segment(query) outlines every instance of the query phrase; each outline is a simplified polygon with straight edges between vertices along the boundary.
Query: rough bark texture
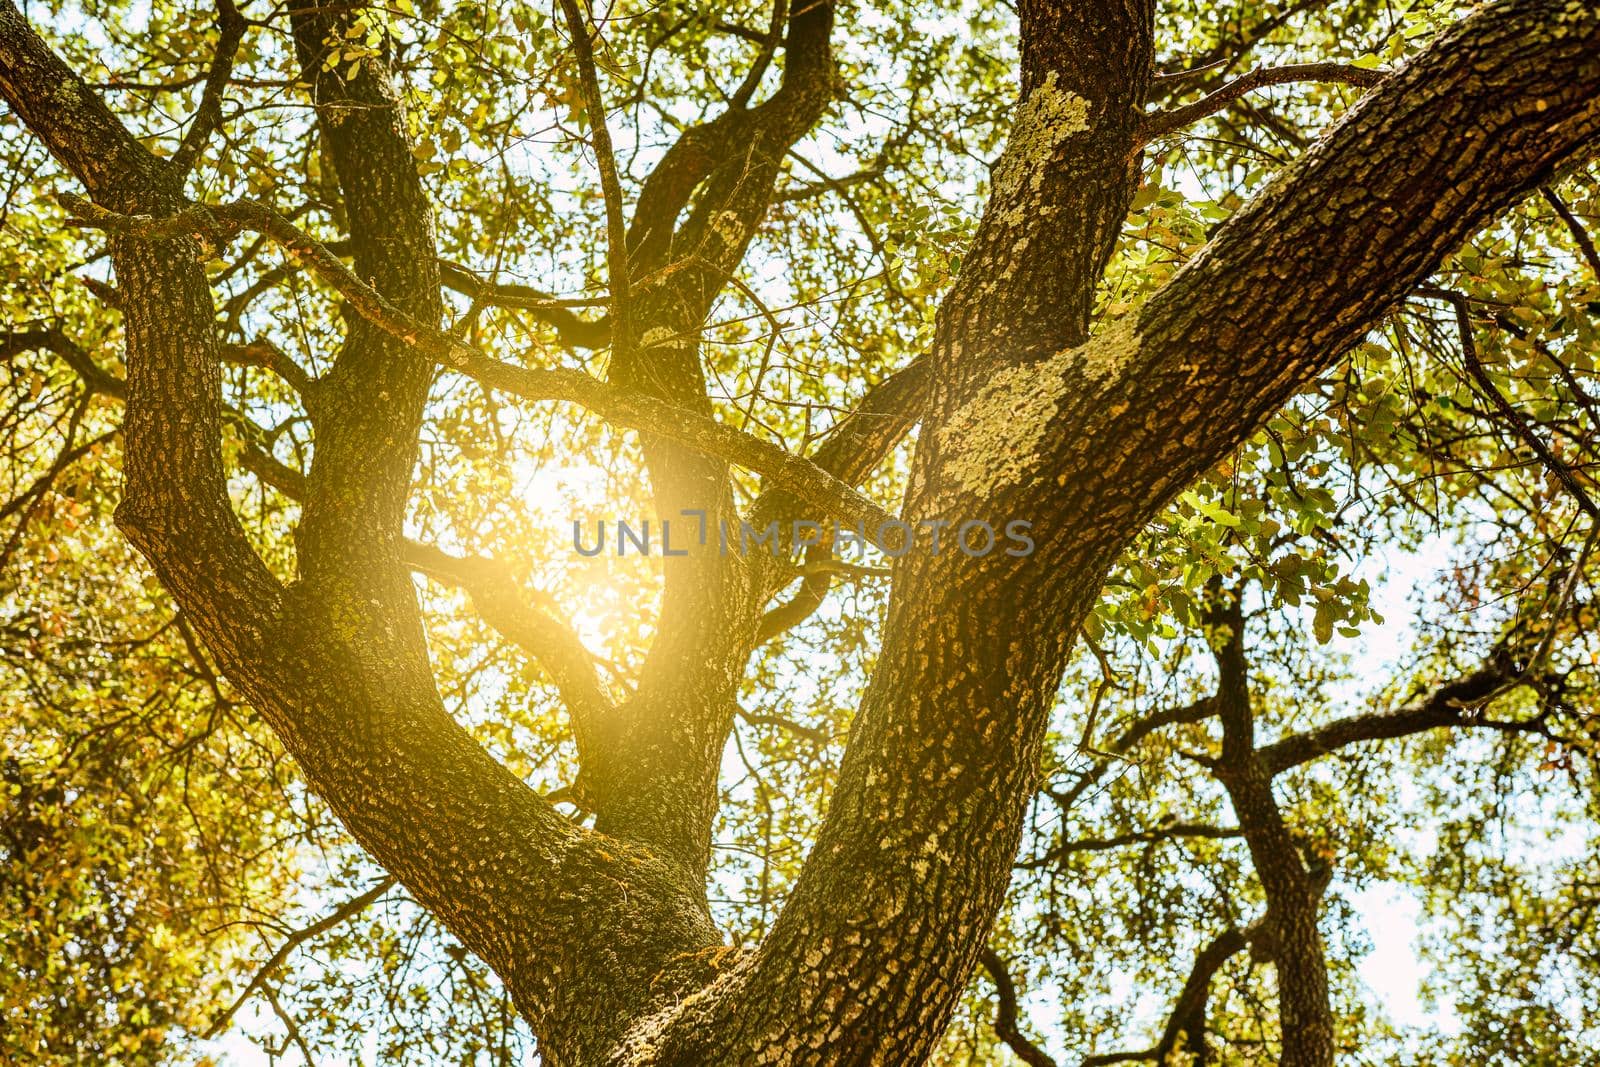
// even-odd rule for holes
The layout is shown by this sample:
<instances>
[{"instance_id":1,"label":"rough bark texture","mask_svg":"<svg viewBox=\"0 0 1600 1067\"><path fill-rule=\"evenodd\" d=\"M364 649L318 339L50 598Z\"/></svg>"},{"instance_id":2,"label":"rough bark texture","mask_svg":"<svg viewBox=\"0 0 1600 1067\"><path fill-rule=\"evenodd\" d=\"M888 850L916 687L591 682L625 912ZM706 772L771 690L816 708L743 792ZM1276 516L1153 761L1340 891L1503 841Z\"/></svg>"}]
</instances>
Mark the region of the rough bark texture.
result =
<instances>
[{"instance_id":1,"label":"rough bark texture","mask_svg":"<svg viewBox=\"0 0 1600 1067\"><path fill-rule=\"evenodd\" d=\"M1383 85L1216 235L1208 247L1140 310L1089 335L1092 294L1135 189L1152 50L1152 4L1023 1L1021 102L985 217L923 362L885 384L814 458L845 482L861 481L912 424L922 424L904 518L1034 522L1034 556L911 553L898 562L882 646L819 838L769 938L751 953L726 951L705 907L705 877L718 767L748 653L822 596L813 582L785 617L761 620L793 570L700 552L669 562L657 640L633 700L613 708L546 619L497 601L480 576L456 574L501 626L548 650L581 721L586 803L600 814L595 832L565 820L496 762L452 720L435 692L400 528L433 361L376 322L355 316L333 372L314 384L317 446L298 538L300 576L284 588L254 556L230 510L222 461L217 317L195 238L116 233L110 240L127 329L126 496L117 518L212 650L360 843L502 977L553 1064L916 1063L933 1049L983 948L1008 880L1047 722L1074 634L1115 555L1157 510L1353 343L1464 238L1560 167L1591 152L1600 129L1600 12L1568 0L1505 0L1481 10ZM697 338L704 317L766 213L784 152L817 123L838 90L829 41L835 11L827 2L795 5L787 15L781 86L759 105L742 92L726 113L685 133L644 184L626 241L633 285L610 379L620 391L709 416ZM441 306L430 214L381 58L364 59L355 74L320 70L322 42L350 16L302 9L294 29L348 217L357 274L415 322L436 326ZM1334 737L1254 748L1246 684L1223 647L1224 777L1270 902L1270 941L1282 995L1285 1064L1326 1064L1333 1042L1316 921L1317 879L1300 858L1272 799L1271 776ZM10 0L0 0L0 94L105 210L168 217L187 207L178 169L148 153L29 28ZM653 435L644 447L660 513L690 508L735 521L726 457ZM792 514L794 498L770 489L756 515ZM1204 1026L1203 981L1187 1016Z\"/></svg>"}]
</instances>

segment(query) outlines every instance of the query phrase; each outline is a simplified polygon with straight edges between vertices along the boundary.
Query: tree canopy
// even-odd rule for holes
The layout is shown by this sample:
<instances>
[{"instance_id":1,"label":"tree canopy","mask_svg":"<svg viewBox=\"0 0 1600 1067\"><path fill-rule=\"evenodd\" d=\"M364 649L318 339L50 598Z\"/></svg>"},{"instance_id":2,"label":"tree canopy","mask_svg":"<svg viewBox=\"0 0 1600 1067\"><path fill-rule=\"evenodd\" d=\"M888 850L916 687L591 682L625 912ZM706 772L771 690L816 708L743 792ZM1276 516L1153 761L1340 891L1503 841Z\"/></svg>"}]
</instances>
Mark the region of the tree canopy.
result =
<instances>
[{"instance_id":1,"label":"tree canopy","mask_svg":"<svg viewBox=\"0 0 1600 1067\"><path fill-rule=\"evenodd\" d=\"M1596 443L1600 430L1600 12L1584 0L1027 0L1001 5L886 0L615 4L395 0L389 5L0 0L0 1061L48 1064L226 1063L253 1047L274 1062L640 1064L1574 1064L1600 1045L1600 761ZM1386 1003L1370 962L1399 938L1419 960L1418 1008Z\"/></svg>"}]
</instances>

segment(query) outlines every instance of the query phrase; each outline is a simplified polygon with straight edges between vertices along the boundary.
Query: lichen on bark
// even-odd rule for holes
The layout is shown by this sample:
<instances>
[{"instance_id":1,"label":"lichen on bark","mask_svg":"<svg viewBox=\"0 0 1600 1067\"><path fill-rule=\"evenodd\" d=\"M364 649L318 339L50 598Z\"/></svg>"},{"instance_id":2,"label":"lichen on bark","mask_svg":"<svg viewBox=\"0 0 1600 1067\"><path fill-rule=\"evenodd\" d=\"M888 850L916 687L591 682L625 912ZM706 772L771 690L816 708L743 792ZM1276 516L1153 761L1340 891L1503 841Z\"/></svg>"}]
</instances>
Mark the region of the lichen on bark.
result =
<instances>
[{"instance_id":1,"label":"lichen on bark","mask_svg":"<svg viewBox=\"0 0 1600 1067\"><path fill-rule=\"evenodd\" d=\"M1005 486L1021 482L1040 460L1039 446L1045 439L1066 397L1098 392L1113 382L1139 349L1136 316L1129 314L1109 324L1084 345L1059 352L1043 362L1014 365L997 372L973 399L959 409L938 432L945 470L960 491L986 497Z\"/></svg>"},{"instance_id":2,"label":"lichen on bark","mask_svg":"<svg viewBox=\"0 0 1600 1067\"><path fill-rule=\"evenodd\" d=\"M1027 205L1022 195L1025 182L1036 192L1042 181L1042 167L1069 138L1090 128L1090 102L1072 91L1058 86L1058 72L1051 70L1029 94L1018 109L1006 148L993 173L993 200L1005 208L1007 220L1014 223L1025 219Z\"/></svg>"}]
</instances>

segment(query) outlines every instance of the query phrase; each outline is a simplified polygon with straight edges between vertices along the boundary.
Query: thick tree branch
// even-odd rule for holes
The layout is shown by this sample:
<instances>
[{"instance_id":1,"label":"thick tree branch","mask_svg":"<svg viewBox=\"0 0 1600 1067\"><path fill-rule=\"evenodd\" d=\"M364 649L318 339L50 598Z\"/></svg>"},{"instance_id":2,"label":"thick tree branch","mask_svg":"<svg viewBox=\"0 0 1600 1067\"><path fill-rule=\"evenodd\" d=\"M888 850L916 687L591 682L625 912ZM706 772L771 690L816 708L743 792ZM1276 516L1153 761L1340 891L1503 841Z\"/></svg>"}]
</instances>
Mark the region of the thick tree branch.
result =
<instances>
[{"instance_id":1,"label":"thick tree branch","mask_svg":"<svg viewBox=\"0 0 1600 1067\"><path fill-rule=\"evenodd\" d=\"M1169 1014L1168 1021L1151 1057L1159 1064L1166 1064L1182 1043L1183 1051L1194 1057L1193 1063L1200 1067L1208 1061L1205 1037L1210 986L1217 972L1235 955L1246 948L1257 932L1259 926L1253 925L1243 932L1231 926L1206 944L1199 952Z\"/></svg>"},{"instance_id":2,"label":"thick tree branch","mask_svg":"<svg viewBox=\"0 0 1600 1067\"><path fill-rule=\"evenodd\" d=\"M1072 478L1066 453L1085 431L1153 446L1140 460L1122 449L1094 450L1096 461L1121 455L1107 475L1127 493L1133 474L1161 499L1193 475L1192 459L1212 453L1202 442L1235 438L1277 407L1294 387L1342 351L1475 228L1539 185L1558 168L1593 151L1600 120L1600 16L1545 0L1489 4L1353 108L1348 117L1266 192L1222 226L1207 248L1117 331L1066 362L1063 370L1099 397L1113 396L1129 408L1121 417L1079 410L1051 421L1052 456L1039 466ZM1142 427L1165 406L1163 445ZM1182 416L1159 398L1181 394L1192 415ZM1335 210L1326 200L1334 189L1347 199Z\"/></svg>"},{"instance_id":3,"label":"thick tree branch","mask_svg":"<svg viewBox=\"0 0 1600 1067\"><path fill-rule=\"evenodd\" d=\"M1139 180L1141 144L1137 125L1149 90L1154 46L1152 4L1146 0L1101 5L1074 0L1027 0L1019 5L1022 33L1021 90L1006 148L991 169L989 202L953 287L939 310L933 373L939 386L959 398L998 370L1084 341L1088 332L1094 290L1111 254Z\"/></svg>"},{"instance_id":4,"label":"thick tree branch","mask_svg":"<svg viewBox=\"0 0 1600 1067\"><path fill-rule=\"evenodd\" d=\"M1165 94L1177 89L1198 76L1214 71L1223 76L1240 63L1259 45L1299 15L1319 11L1329 6L1330 0L1294 0L1277 10L1265 13L1254 23L1219 39L1215 45L1200 55L1190 58L1186 69L1156 75L1152 88Z\"/></svg>"},{"instance_id":5,"label":"thick tree branch","mask_svg":"<svg viewBox=\"0 0 1600 1067\"><path fill-rule=\"evenodd\" d=\"M231 78L235 61L247 24L233 0L216 0L218 39L212 64L205 80L201 101L190 126L170 161L172 167L180 175L188 175L210 137L223 124L222 98Z\"/></svg>"},{"instance_id":6,"label":"thick tree branch","mask_svg":"<svg viewBox=\"0 0 1600 1067\"><path fill-rule=\"evenodd\" d=\"M1252 693L1245 650L1244 616L1231 593L1215 591L1226 602L1208 610L1209 637L1219 676L1217 703L1223 731L1222 753L1212 769L1228 793L1267 900L1273 935L1270 954L1276 965L1282 1044L1279 1067L1329 1067L1335 1050L1326 960L1318 926L1319 903L1325 878L1309 871L1273 793L1272 780L1256 750Z\"/></svg>"},{"instance_id":7,"label":"thick tree branch","mask_svg":"<svg viewBox=\"0 0 1600 1067\"><path fill-rule=\"evenodd\" d=\"M1508 732L1542 732L1543 724L1537 720L1507 721L1488 719L1482 713L1484 705L1520 676L1509 653L1502 648L1491 654L1481 666L1466 675L1434 687L1407 704L1395 709L1346 717L1302 733L1292 734L1260 749L1257 757L1268 773L1274 776L1352 745L1404 737L1446 727L1478 728Z\"/></svg>"},{"instance_id":8,"label":"thick tree branch","mask_svg":"<svg viewBox=\"0 0 1600 1067\"><path fill-rule=\"evenodd\" d=\"M732 107L716 119L687 131L659 162L641 188L628 238L630 265L637 279L631 337L613 329L609 380L632 394L655 398L709 418L712 410L699 348L705 317L736 269L767 211L786 151L815 124L837 92L831 46L833 0L807 0L786 10L782 79L772 97L753 108ZM738 684L755 637L761 603L753 573L764 564L700 548L666 561L657 636L642 666L637 690L619 717L610 771L601 777L595 827L641 840L702 872L709 862L711 829L718 803L717 772L736 713ZM727 463L681 440L646 433L642 442L656 509L663 517L698 511L713 525L737 519Z\"/></svg>"},{"instance_id":9,"label":"thick tree branch","mask_svg":"<svg viewBox=\"0 0 1600 1067\"><path fill-rule=\"evenodd\" d=\"M756 640L759 646L777 638L810 618L822 605L832 584L832 574L825 572L805 575L800 587L790 599L764 612L759 623Z\"/></svg>"},{"instance_id":10,"label":"thick tree branch","mask_svg":"<svg viewBox=\"0 0 1600 1067\"><path fill-rule=\"evenodd\" d=\"M1276 936L1271 928L1272 918L1269 912L1243 929L1231 925L1201 948L1169 1013L1168 1020L1156 1045L1146 1050L1093 1055L1084 1059L1080 1067L1097 1067L1124 1062L1152 1062L1165 1065L1179 1049L1187 1058L1181 1061L1199 1066L1211 1062L1205 1039L1210 986L1217 973L1230 959L1258 941L1270 941Z\"/></svg>"},{"instance_id":11,"label":"thick tree branch","mask_svg":"<svg viewBox=\"0 0 1600 1067\"><path fill-rule=\"evenodd\" d=\"M1220 827L1203 824L1178 822L1145 829L1134 830L1103 838L1087 838L1063 841L1052 848L1042 857L1017 863L1017 869L1037 869L1056 866L1065 856L1085 852L1109 850L1139 844L1148 844L1185 838L1215 840L1234 839L1242 836L1242 831L1234 827Z\"/></svg>"},{"instance_id":12,"label":"thick tree branch","mask_svg":"<svg viewBox=\"0 0 1600 1067\"><path fill-rule=\"evenodd\" d=\"M106 371L78 344L57 327L41 327L21 330L8 328L0 337L0 359L8 360L17 354L33 350L44 350L53 353L68 365L90 391L121 400L126 396L126 382Z\"/></svg>"},{"instance_id":13,"label":"thick tree branch","mask_svg":"<svg viewBox=\"0 0 1600 1067\"><path fill-rule=\"evenodd\" d=\"M742 110L747 108L755 92L759 87L783 38L783 32L789 9L788 0L773 0L772 9L768 27L764 35L753 34L740 27L731 27L737 34L755 42L760 47L757 56L744 78L729 99L731 110Z\"/></svg>"},{"instance_id":14,"label":"thick tree branch","mask_svg":"<svg viewBox=\"0 0 1600 1067\"><path fill-rule=\"evenodd\" d=\"M259 641L261 616L276 611L281 590L248 543L232 514L220 450L221 404L219 354L208 284L193 240L183 238L162 248L137 235L116 235L110 243L124 319L129 377L120 390L74 345L59 342L55 349L97 390L126 396L125 494L116 521L154 565L189 616L203 622L214 645L235 658ZM121 213L165 215L182 206L180 183L171 167L154 157L122 127L95 93L30 29L10 0L0 0L0 96L106 209Z\"/></svg>"},{"instance_id":15,"label":"thick tree branch","mask_svg":"<svg viewBox=\"0 0 1600 1067\"><path fill-rule=\"evenodd\" d=\"M1019 1026L1019 1008L1016 988L1004 959L990 946L980 955L980 961L995 985L997 998L997 1009L994 1027L996 1034L1022 1062L1030 1067L1056 1067L1056 1060L1028 1039Z\"/></svg>"},{"instance_id":16,"label":"thick tree branch","mask_svg":"<svg viewBox=\"0 0 1600 1067\"><path fill-rule=\"evenodd\" d=\"M743 233L712 256L723 271L737 263L759 213L764 213L783 154L814 124L835 93L831 37L834 9L832 0L809 0L785 7L786 31L783 79L773 96L753 109L736 105L708 122L687 129L661 159L642 187L627 241L637 268L655 272L696 244L710 221L731 210ZM713 182L679 237L678 218L703 182Z\"/></svg>"},{"instance_id":17,"label":"thick tree branch","mask_svg":"<svg viewBox=\"0 0 1600 1067\"><path fill-rule=\"evenodd\" d=\"M433 546L408 541L404 557L411 566L439 581L466 590L484 621L547 670L571 715L581 763L592 757L595 733L602 719L616 709L602 682L593 656L566 622L559 618L553 601L537 595L531 600L501 562L488 559L455 557Z\"/></svg>"},{"instance_id":18,"label":"thick tree branch","mask_svg":"<svg viewBox=\"0 0 1600 1067\"><path fill-rule=\"evenodd\" d=\"M1568 230L1589 268L1596 282L1600 282L1600 253L1586 228L1553 188L1547 185L1541 188L1541 194L1556 212Z\"/></svg>"},{"instance_id":19,"label":"thick tree branch","mask_svg":"<svg viewBox=\"0 0 1600 1067\"><path fill-rule=\"evenodd\" d=\"M318 434L296 546L303 580L325 600L330 611L348 610L348 604L382 602L385 610L372 613L373 638L387 633L396 655L425 657L410 579L398 558L424 408L434 375L433 361L366 315L352 319L334 365L321 384ZM443 311L431 206L418 176L400 97L384 57L374 54L335 68L324 61L332 44L366 28L374 16L357 6L338 9L298 7L290 15L297 59L317 109L319 138L325 148L348 229L353 271L382 305L412 321L435 329ZM264 235L276 241L296 232L289 222L262 208L254 214L275 231ZM318 247L313 270L338 262L329 250Z\"/></svg>"},{"instance_id":20,"label":"thick tree branch","mask_svg":"<svg viewBox=\"0 0 1600 1067\"><path fill-rule=\"evenodd\" d=\"M811 457L813 464L849 485L858 485L876 469L917 421L927 400L930 378L927 361L918 359L870 389L859 405L835 425ZM805 574L801 586L790 600L765 612L758 626L757 644L766 643L805 621L823 605L832 582L832 574L823 571ZM773 488L764 491L751 507L751 524L762 528L768 521L792 519L800 514L802 502L796 495ZM824 556L823 545L808 552L807 561Z\"/></svg>"},{"instance_id":21,"label":"thick tree branch","mask_svg":"<svg viewBox=\"0 0 1600 1067\"><path fill-rule=\"evenodd\" d=\"M157 174L168 169L123 128L101 99L82 79L69 69L32 30L11 0L0 1L0 97L97 199L123 212L151 209L139 186L158 179Z\"/></svg>"},{"instance_id":22,"label":"thick tree branch","mask_svg":"<svg viewBox=\"0 0 1600 1067\"><path fill-rule=\"evenodd\" d=\"M611 324L608 319L591 320L583 318L572 310L576 303L590 305L597 301L563 301L535 288L518 284L485 282L470 270L441 259L441 280L445 286L483 305L526 311L553 327L562 344L574 348L594 349L606 346L610 342Z\"/></svg>"},{"instance_id":23,"label":"thick tree branch","mask_svg":"<svg viewBox=\"0 0 1600 1067\"><path fill-rule=\"evenodd\" d=\"M314 381L308 372L291 357L270 340L258 339L247 343L223 345L220 350L221 358L228 363L256 367L269 371L288 385L309 405L314 403Z\"/></svg>"},{"instance_id":24,"label":"thick tree branch","mask_svg":"<svg viewBox=\"0 0 1600 1067\"><path fill-rule=\"evenodd\" d=\"M928 361L919 358L869 389L858 405L834 425L809 459L817 467L850 486L858 485L877 469L920 418L929 394L930 378ZM751 507L752 520L758 524L793 516L797 499L777 488L762 493Z\"/></svg>"}]
</instances>

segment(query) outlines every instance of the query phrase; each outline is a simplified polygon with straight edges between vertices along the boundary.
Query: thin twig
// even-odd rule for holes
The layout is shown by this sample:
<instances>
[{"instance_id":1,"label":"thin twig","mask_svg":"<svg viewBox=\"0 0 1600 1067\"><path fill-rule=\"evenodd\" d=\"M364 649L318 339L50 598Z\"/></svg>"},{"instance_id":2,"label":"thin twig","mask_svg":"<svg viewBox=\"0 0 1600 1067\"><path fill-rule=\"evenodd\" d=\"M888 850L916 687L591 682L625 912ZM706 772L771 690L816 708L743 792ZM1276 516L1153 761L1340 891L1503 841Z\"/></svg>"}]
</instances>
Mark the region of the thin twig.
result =
<instances>
[{"instance_id":1,"label":"thin twig","mask_svg":"<svg viewBox=\"0 0 1600 1067\"><path fill-rule=\"evenodd\" d=\"M1598 282L1600 280L1600 254L1583 224L1569 208L1553 188L1544 185L1540 191L1544 198L1552 207L1565 224Z\"/></svg>"},{"instance_id":2,"label":"thin twig","mask_svg":"<svg viewBox=\"0 0 1600 1067\"><path fill-rule=\"evenodd\" d=\"M240 1008L300 945L324 933L360 913L377 900L395 884L395 878L386 877L364 892L342 904L320 920L290 935L258 970L242 992L224 1013L215 1020L203 1037L207 1040L214 1038L223 1031Z\"/></svg>"},{"instance_id":3,"label":"thin twig","mask_svg":"<svg viewBox=\"0 0 1600 1067\"><path fill-rule=\"evenodd\" d=\"M1255 69L1226 84L1194 103L1149 115L1144 120L1141 135L1145 141L1184 127L1222 109L1234 101L1259 88L1297 82L1348 84L1366 88L1376 85L1388 75L1388 70L1363 68L1339 63L1307 63Z\"/></svg>"},{"instance_id":4,"label":"thin twig","mask_svg":"<svg viewBox=\"0 0 1600 1067\"><path fill-rule=\"evenodd\" d=\"M1535 453L1548 470L1556 476L1572 495L1584 512L1600 524L1600 510L1568 466L1551 452L1522 415L1499 390L1489 377L1481 362L1473 334L1467 301L1458 294L1445 292L1441 297L1451 304L1455 313L1465 363L1469 372L1496 409L1513 427Z\"/></svg>"}]
</instances>

